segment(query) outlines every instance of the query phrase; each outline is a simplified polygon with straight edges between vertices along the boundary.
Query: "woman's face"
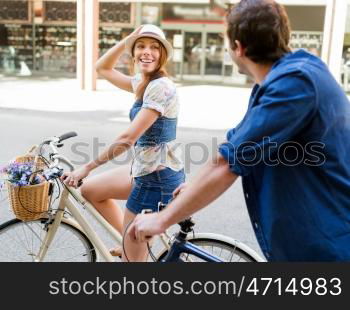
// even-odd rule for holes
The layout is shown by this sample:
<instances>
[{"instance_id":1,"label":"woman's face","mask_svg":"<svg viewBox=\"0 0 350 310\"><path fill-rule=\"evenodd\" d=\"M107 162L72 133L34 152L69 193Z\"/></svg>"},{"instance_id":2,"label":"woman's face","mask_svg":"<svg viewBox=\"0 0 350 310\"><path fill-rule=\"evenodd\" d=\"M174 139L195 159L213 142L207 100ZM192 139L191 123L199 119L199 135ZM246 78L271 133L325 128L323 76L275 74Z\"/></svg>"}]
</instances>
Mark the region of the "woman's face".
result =
<instances>
[{"instance_id":1,"label":"woman's face","mask_svg":"<svg viewBox=\"0 0 350 310\"><path fill-rule=\"evenodd\" d=\"M160 44L156 39L144 37L137 40L134 46L134 55L135 63L138 67L141 73L150 73L154 71L158 67L160 56Z\"/></svg>"}]
</instances>

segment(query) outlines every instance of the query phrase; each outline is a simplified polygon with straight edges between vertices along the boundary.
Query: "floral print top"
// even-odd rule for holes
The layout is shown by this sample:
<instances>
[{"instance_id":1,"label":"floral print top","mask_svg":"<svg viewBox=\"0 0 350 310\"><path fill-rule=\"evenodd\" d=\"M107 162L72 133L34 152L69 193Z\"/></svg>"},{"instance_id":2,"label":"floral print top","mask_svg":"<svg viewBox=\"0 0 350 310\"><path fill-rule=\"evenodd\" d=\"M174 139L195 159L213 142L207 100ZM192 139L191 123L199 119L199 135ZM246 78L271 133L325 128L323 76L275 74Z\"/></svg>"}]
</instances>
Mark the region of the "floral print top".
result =
<instances>
[{"instance_id":1,"label":"floral print top","mask_svg":"<svg viewBox=\"0 0 350 310\"><path fill-rule=\"evenodd\" d=\"M143 147L135 145L134 149L135 153L132 165L131 173L133 177L137 177L149 174L153 172L162 166L170 168L176 171L183 169L183 164L181 159L182 155L181 145L175 140L155 146L143 146ZM177 92L175 84L167 77L162 77L150 82L146 88L143 98L142 108L153 109L157 111L163 116L169 118L177 118L179 111L179 105ZM141 80L141 74L138 74L132 77L132 85L134 94Z\"/></svg>"}]
</instances>

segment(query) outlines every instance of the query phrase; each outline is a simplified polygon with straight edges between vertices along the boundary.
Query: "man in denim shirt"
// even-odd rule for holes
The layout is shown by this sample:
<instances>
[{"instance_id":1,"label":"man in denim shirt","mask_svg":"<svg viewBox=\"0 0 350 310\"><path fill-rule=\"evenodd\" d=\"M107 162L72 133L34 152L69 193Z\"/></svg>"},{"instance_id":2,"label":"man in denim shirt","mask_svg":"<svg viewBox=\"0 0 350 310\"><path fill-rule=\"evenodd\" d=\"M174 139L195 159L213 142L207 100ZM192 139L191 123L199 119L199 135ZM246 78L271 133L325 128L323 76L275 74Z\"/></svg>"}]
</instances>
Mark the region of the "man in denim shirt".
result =
<instances>
[{"instance_id":1,"label":"man in denim shirt","mask_svg":"<svg viewBox=\"0 0 350 310\"><path fill-rule=\"evenodd\" d=\"M215 160L207 165L179 197L172 202L166 209L158 214L138 216L130 232L140 241L144 241L145 237L156 234L207 205L219 196L241 175L248 211L261 249L269 261L350 261L350 104L345 94L321 60L302 50L292 53L288 47L290 28L288 18L283 7L271 0L242 0L231 12L227 19L231 56L242 72L253 78L256 83L252 92L247 113L239 125L227 133L227 142L220 146Z\"/></svg>"}]
</instances>

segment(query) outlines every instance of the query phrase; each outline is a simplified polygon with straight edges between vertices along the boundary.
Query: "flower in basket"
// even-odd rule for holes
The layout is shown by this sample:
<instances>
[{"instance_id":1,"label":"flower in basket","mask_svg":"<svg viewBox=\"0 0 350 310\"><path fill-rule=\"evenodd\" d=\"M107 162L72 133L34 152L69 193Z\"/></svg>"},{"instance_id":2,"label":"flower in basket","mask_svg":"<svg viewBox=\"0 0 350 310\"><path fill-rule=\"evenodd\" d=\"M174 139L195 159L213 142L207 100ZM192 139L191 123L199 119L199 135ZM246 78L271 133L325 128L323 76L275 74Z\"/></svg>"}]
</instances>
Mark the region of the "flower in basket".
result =
<instances>
[{"instance_id":1,"label":"flower in basket","mask_svg":"<svg viewBox=\"0 0 350 310\"><path fill-rule=\"evenodd\" d=\"M30 182L30 179L32 174L33 168L33 162L20 163L18 162L12 162L6 166L1 169L0 172L1 173L5 175L5 180L16 186L20 186L33 185L39 184L42 182L42 178L37 175L34 176Z\"/></svg>"}]
</instances>

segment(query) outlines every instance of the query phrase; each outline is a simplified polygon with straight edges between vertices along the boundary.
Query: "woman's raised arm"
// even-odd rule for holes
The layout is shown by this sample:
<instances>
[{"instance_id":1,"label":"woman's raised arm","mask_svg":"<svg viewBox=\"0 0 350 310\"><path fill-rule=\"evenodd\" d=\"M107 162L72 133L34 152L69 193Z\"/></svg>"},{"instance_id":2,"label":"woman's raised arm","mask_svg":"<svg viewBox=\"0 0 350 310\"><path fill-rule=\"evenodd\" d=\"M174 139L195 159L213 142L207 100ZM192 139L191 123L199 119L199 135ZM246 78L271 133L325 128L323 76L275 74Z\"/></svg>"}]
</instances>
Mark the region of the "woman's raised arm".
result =
<instances>
[{"instance_id":1,"label":"woman's raised arm","mask_svg":"<svg viewBox=\"0 0 350 310\"><path fill-rule=\"evenodd\" d=\"M114 68L120 57L123 53L125 49L125 42L128 37L138 34L141 28L139 27L127 37L122 40L110 49L102 56L98 60L95 67L97 72L103 77L114 85L126 91L133 92L131 81L131 77L120 72L114 69Z\"/></svg>"}]
</instances>

